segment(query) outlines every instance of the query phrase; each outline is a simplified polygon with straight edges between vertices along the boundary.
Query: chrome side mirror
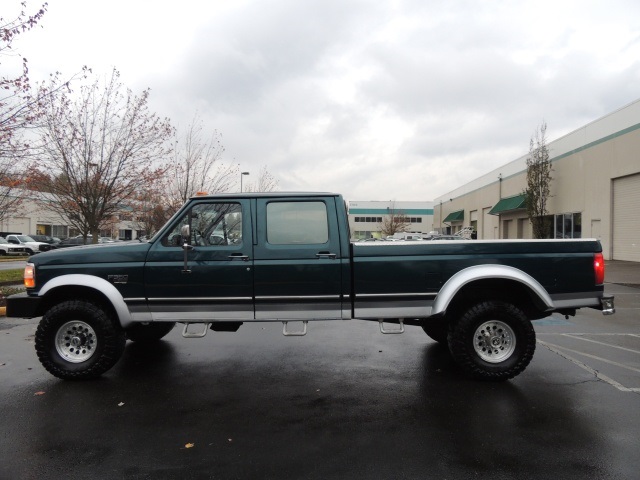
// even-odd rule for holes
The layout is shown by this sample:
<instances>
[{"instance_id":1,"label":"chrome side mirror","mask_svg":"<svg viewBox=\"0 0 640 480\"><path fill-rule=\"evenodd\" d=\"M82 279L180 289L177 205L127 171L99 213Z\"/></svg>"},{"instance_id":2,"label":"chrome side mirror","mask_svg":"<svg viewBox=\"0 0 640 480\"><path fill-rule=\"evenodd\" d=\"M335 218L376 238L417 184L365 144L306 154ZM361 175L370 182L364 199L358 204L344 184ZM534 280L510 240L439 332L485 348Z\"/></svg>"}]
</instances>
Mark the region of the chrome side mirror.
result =
<instances>
[{"instance_id":1,"label":"chrome side mirror","mask_svg":"<svg viewBox=\"0 0 640 480\"><path fill-rule=\"evenodd\" d=\"M190 237L191 239L190 230L190 224L189 226L188 224L181 227L181 235L183 239L184 244L190 244Z\"/></svg>"}]
</instances>

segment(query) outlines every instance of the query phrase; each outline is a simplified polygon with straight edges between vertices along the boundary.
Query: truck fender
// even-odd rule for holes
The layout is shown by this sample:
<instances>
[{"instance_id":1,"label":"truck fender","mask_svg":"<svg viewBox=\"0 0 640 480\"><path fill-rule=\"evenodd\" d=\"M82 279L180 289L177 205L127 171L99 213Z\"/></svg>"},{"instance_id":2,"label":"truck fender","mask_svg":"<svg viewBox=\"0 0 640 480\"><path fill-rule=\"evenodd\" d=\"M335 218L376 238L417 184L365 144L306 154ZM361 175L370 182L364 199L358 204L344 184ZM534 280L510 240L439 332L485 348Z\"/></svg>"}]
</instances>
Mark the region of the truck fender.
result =
<instances>
[{"instance_id":1,"label":"truck fender","mask_svg":"<svg viewBox=\"0 0 640 480\"><path fill-rule=\"evenodd\" d=\"M122 296L115 286L104 279L92 275L76 274L69 274L56 277L46 283L40 290L38 296L43 297L50 291L58 287L71 286L79 286L88 287L98 291L106 297L113 307L117 315L120 325L125 328L132 323L131 314Z\"/></svg>"},{"instance_id":2,"label":"truck fender","mask_svg":"<svg viewBox=\"0 0 640 480\"><path fill-rule=\"evenodd\" d=\"M528 274L516 268L504 265L479 265L466 268L460 271L450 278L444 285L439 292L434 302L431 314L434 315L444 313L455 296L463 287L473 281L491 279L503 279L516 281L522 284L532 291L547 308L547 310L552 310L554 306L553 302L549 295L539 282Z\"/></svg>"}]
</instances>

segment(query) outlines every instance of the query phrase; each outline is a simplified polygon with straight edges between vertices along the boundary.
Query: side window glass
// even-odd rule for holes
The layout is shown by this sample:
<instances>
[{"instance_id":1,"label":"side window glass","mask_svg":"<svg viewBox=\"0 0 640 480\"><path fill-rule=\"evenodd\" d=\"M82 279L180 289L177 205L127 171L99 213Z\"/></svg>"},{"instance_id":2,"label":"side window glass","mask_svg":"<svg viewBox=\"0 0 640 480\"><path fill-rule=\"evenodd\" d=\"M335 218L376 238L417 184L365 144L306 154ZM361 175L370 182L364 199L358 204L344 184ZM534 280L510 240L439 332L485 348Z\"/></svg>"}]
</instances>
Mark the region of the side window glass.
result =
<instances>
[{"instance_id":1,"label":"side window glass","mask_svg":"<svg viewBox=\"0 0 640 480\"><path fill-rule=\"evenodd\" d=\"M196 246L219 246L242 245L242 212L241 205L237 203L200 203L192 207L174 226L162 239L162 245L170 247L181 247L185 240L182 235L182 226L190 225L190 235L189 244Z\"/></svg>"},{"instance_id":2,"label":"side window glass","mask_svg":"<svg viewBox=\"0 0 640 480\"><path fill-rule=\"evenodd\" d=\"M272 202L267 205L267 242L273 245L301 245L324 244L329 241L328 220L325 202L311 202Z\"/></svg>"}]
</instances>

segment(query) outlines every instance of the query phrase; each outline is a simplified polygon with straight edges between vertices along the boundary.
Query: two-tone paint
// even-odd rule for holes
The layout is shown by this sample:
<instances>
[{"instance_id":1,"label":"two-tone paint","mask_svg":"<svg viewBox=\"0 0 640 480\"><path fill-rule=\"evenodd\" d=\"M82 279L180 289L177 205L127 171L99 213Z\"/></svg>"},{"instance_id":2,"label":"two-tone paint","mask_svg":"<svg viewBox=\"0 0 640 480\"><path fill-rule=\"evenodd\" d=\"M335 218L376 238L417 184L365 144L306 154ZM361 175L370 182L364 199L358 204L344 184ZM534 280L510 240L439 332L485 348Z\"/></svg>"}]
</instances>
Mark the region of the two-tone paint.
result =
<instances>
[{"instance_id":1,"label":"two-tone paint","mask_svg":"<svg viewBox=\"0 0 640 480\"><path fill-rule=\"evenodd\" d=\"M109 304L123 327L139 322L172 322L199 323L261 321L299 321L361 319L421 319L444 314L462 291L470 286L495 284L481 282L499 282L507 296L509 286L517 286L529 296L540 314L586 307L600 308L604 288L594 278L594 255L602 251L598 240L407 242L350 243L346 208L342 196L328 193L270 194L248 194L193 197L150 241L82 247L48 252L29 259L35 271L35 285L24 294L9 299L8 316L40 316L49 305L73 291L95 296ZM240 204L243 220L241 242L233 245L191 246L186 253L181 246L166 246L160 239L174 228L184 212L195 205L212 201ZM267 236L267 207L271 202L319 202L325 205L329 236L322 244L271 245Z\"/></svg>"}]
</instances>

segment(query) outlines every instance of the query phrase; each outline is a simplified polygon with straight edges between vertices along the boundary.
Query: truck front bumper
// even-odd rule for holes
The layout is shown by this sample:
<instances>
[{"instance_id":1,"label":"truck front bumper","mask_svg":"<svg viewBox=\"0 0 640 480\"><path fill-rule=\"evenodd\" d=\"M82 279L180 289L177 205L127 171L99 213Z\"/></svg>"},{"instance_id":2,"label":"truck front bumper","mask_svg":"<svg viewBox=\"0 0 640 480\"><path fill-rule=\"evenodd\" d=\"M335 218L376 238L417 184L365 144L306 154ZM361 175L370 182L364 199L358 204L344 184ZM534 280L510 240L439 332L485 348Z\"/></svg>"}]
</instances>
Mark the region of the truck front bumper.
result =
<instances>
[{"instance_id":1,"label":"truck front bumper","mask_svg":"<svg viewBox=\"0 0 640 480\"><path fill-rule=\"evenodd\" d=\"M30 296L26 293L21 293L19 294L12 295L7 298L7 308L6 315L7 317L30 318L40 316L39 309L41 298L39 297Z\"/></svg>"}]
</instances>

